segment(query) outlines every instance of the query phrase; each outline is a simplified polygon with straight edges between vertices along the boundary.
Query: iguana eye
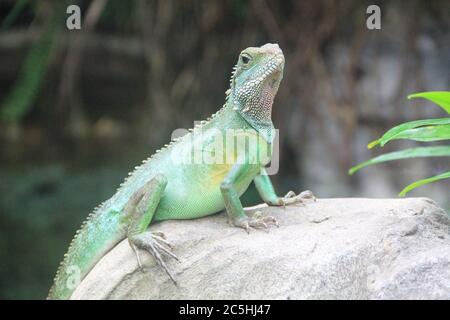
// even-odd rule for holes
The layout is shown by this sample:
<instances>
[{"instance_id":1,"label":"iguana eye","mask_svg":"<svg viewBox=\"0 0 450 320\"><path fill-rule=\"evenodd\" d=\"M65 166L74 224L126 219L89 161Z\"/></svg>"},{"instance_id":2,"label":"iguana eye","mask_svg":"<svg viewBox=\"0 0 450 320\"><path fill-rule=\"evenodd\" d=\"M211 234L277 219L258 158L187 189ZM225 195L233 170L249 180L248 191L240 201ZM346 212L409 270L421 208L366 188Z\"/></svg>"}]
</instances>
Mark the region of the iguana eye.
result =
<instances>
[{"instance_id":1,"label":"iguana eye","mask_svg":"<svg viewBox=\"0 0 450 320\"><path fill-rule=\"evenodd\" d=\"M241 55L241 60L244 65L248 64L251 58L251 56L249 55L244 53L244 54Z\"/></svg>"}]
</instances>

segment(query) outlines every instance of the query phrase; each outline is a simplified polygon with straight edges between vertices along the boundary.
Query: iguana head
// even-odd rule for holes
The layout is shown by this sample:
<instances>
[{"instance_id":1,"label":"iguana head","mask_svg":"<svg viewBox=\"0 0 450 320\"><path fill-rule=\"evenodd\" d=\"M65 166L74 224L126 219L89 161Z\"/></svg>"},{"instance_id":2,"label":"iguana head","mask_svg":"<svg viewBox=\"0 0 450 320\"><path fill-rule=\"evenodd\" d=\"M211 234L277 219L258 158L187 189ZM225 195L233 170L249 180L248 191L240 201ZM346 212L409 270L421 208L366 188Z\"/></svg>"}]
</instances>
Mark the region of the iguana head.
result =
<instances>
[{"instance_id":1,"label":"iguana head","mask_svg":"<svg viewBox=\"0 0 450 320\"><path fill-rule=\"evenodd\" d=\"M284 62L284 55L278 44L266 44L260 47L250 47L244 50L240 53L238 61L232 74L231 83L228 100L232 102L234 109L238 112L253 126L257 129L271 125L271 113L273 101L278 89L283 76Z\"/></svg>"}]
</instances>

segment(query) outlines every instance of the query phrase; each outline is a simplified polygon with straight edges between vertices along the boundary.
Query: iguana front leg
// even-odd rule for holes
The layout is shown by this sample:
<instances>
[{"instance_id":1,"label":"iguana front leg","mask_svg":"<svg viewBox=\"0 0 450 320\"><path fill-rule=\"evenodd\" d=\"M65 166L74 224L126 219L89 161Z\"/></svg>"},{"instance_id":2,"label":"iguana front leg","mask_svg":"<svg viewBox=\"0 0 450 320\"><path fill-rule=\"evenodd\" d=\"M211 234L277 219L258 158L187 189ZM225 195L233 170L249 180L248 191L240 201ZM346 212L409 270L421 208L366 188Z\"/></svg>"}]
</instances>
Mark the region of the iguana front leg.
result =
<instances>
[{"instance_id":1,"label":"iguana front leg","mask_svg":"<svg viewBox=\"0 0 450 320\"><path fill-rule=\"evenodd\" d=\"M243 228L248 232L249 232L250 227L257 228L267 228L269 224L277 224L275 218L270 216L256 216L250 217L246 215L236 190L235 184L238 183L241 176L248 168L248 164L241 164L239 160L233 166L223 181L220 187L229 219L233 224L235 226Z\"/></svg>"},{"instance_id":2,"label":"iguana front leg","mask_svg":"<svg viewBox=\"0 0 450 320\"><path fill-rule=\"evenodd\" d=\"M163 255L171 257L178 261L178 258L171 252L172 246L165 238L164 234L157 232L151 232L147 230L167 184L167 180L164 175L158 174L132 195L125 208L125 215L129 220L127 234L129 242L136 255L139 267L143 268L139 254L139 249L145 250L153 256L160 267L167 273L174 283L176 283L172 274L166 265L162 257Z\"/></svg>"},{"instance_id":3,"label":"iguana front leg","mask_svg":"<svg viewBox=\"0 0 450 320\"><path fill-rule=\"evenodd\" d=\"M299 203L303 203L305 199L310 199L316 202L316 198L312 192L308 190L302 192L297 196L293 191L289 191L284 197L278 197L274 190L274 188L268 175L265 169L261 168L261 173L254 178L254 182L257 190L264 202L272 206L285 206L290 204Z\"/></svg>"}]
</instances>

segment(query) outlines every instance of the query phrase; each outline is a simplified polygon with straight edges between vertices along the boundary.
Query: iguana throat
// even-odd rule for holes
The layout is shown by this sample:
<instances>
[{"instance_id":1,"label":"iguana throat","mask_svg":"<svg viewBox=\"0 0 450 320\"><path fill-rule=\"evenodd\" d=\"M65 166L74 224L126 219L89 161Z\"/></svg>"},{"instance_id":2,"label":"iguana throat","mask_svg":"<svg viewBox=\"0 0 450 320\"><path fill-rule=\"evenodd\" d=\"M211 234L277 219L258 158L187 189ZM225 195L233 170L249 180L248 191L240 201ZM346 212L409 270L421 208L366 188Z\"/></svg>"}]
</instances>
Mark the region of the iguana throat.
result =
<instances>
[{"instance_id":1,"label":"iguana throat","mask_svg":"<svg viewBox=\"0 0 450 320\"><path fill-rule=\"evenodd\" d=\"M228 102L232 103L234 109L256 130L269 142L272 142L274 135L274 130L271 117L273 102L283 76L284 62L284 56L281 50L277 44L267 44L261 47L250 47L241 52L239 59L232 73Z\"/></svg>"}]
</instances>

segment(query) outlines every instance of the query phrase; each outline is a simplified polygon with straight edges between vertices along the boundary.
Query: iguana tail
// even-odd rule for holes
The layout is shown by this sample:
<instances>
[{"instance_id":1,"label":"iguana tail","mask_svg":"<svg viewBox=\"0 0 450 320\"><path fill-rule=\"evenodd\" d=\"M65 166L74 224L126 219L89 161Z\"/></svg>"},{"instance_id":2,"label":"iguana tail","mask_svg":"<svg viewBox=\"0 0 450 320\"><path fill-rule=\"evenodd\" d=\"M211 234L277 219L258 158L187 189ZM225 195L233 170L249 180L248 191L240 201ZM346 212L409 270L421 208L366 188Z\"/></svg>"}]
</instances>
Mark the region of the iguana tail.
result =
<instances>
[{"instance_id":1,"label":"iguana tail","mask_svg":"<svg viewBox=\"0 0 450 320\"><path fill-rule=\"evenodd\" d=\"M80 282L102 257L106 253L110 250L120 241L126 237L126 230L119 211L107 210L105 206L101 206L90 215L77 232L69 247L68 252L64 255L64 259L57 270L53 285L50 290L47 299L69 299Z\"/></svg>"}]
</instances>

